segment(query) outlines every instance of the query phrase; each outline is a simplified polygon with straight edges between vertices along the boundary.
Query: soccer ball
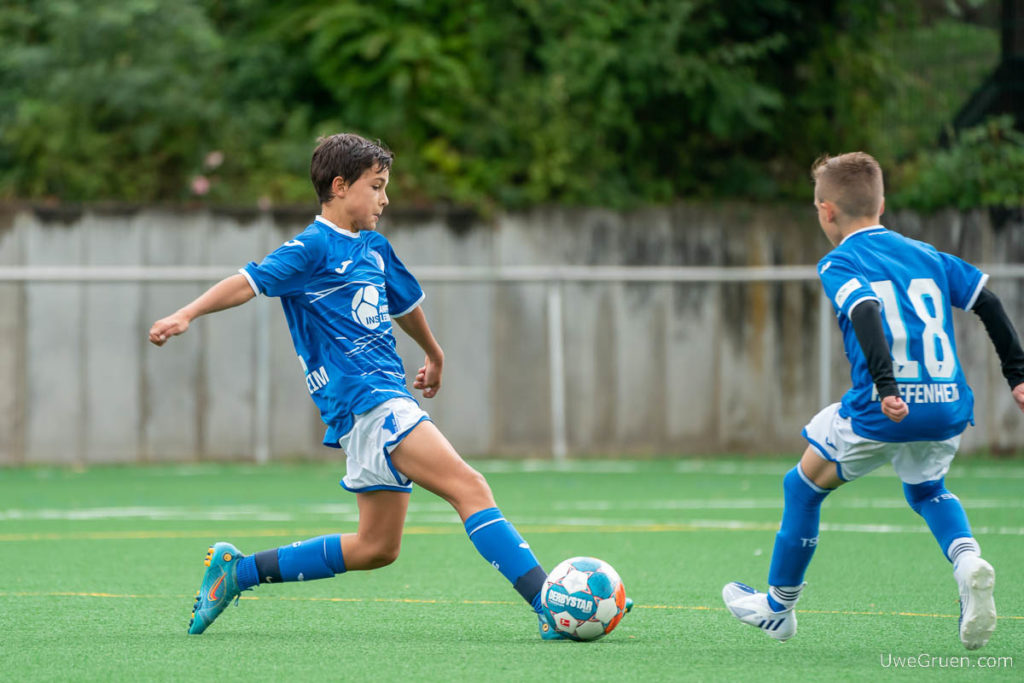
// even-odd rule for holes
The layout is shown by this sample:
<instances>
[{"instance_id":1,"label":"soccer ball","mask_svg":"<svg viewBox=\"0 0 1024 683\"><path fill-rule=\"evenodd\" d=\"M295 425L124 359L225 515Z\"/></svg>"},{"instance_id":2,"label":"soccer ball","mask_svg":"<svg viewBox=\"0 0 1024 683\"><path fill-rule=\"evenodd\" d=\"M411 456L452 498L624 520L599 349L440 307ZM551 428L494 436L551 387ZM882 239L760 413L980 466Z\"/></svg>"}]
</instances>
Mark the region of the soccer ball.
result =
<instances>
[{"instance_id":1,"label":"soccer ball","mask_svg":"<svg viewBox=\"0 0 1024 683\"><path fill-rule=\"evenodd\" d=\"M625 613L626 596L624 586L617 572L607 563L599 559L590 557L573 557L558 564L549 574L542 590L542 600L544 607L550 611L555 630L574 640L587 641L597 640L613 630Z\"/></svg>"},{"instance_id":2,"label":"soccer ball","mask_svg":"<svg viewBox=\"0 0 1024 683\"><path fill-rule=\"evenodd\" d=\"M367 285L357 291L352 301L352 314L354 319L369 329L375 329L380 325L381 319L378 308L379 298L379 293L376 287L371 285Z\"/></svg>"}]
</instances>

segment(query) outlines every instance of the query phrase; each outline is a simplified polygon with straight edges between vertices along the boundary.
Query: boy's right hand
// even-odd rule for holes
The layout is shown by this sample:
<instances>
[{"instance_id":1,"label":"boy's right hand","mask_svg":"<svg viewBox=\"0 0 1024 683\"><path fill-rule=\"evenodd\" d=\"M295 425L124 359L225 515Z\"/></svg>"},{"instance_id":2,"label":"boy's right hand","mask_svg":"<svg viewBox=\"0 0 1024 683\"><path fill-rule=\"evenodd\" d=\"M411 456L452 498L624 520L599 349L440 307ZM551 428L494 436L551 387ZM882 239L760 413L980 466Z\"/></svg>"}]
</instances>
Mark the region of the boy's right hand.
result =
<instances>
[{"instance_id":1,"label":"boy's right hand","mask_svg":"<svg viewBox=\"0 0 1024 683\"><path fill-rule=\"evenodd\" d=\"M162 346L170 337L179 335L187 331L190 321L187 316L183 314L180 311L157 321L153 324L149 332L149 341L158 346Z\"/></svg>"}]
</instances>

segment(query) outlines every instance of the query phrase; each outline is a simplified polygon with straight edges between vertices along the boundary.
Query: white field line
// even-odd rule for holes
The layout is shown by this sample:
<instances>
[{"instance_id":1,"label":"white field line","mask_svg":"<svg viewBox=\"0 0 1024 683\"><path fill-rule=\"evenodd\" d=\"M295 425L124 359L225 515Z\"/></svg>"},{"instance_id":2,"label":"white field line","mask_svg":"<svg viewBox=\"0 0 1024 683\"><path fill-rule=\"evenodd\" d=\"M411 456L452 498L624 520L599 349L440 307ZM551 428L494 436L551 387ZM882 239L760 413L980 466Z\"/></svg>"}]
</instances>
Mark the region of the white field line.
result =
<instances>
[{"instance_id":1,"label":"white field line","mask_svg":"<svg viewBox=\"0 0 1024 683\"><path fill-rule=\"evenodd\" d=\"M518 526L539 528L553 527L592 530L615 528L642 531L681 531L699 529L753 531L778 529L778 518L760 520L654 519L614 518L607 515L585 516L587 512L615 513L630 510L662 510L781 509L779 501L763 499L725 500L701 501L651 501L647 503L611 505L603 502L567 504L555 506L564 513L539 517L519 515L516 519ZM310 505L297 512L284 512L258 506L223 506L209 509L164 507L116 507L77 509L0 510L0 521L85 521L134 519L156 521L313 522L314 518L327 516L332 523L354 523L358 521L357 511L350 505ZM822 531L865 533L929 533L923 524L840 523L822 522ZM444 504L411 506L409 522L413 524L459 524L458 518L452 511L440 512ZM906 502L895 500L854 500L848 505L834 505L849 508L877 507L885 509L905 506ZM1008 526L979 526L974 529L979 534L1024 535L1024 528ZM990 508L1022 507L1023 502L988 500L971 506ZM572 517L565 513L583 513Z\"/></svg>"},{"instance_id":2,"label":"white field line","mask_svg":"<svg viewBox=\"0 0 1024 683\"><path fill-rule=\"evenodd\" d=\"M247 505L204 507L163 506L115 506L82 508L0 509L0 521L92 521L134 519L157 521L248 521L291 522L323 517L344 521L359 519L356 504L322 503L278 509L269 506ZM782 510L782 498L724 498L720 499L671 499L640 501L607 501L603 500L566 502L553 502L550 507L559 514L545 518L548 523L565 523L564 513L611 513L631 511L717 510ZM839 496L826 502L827 509L910 509L903 498L870 499L862 498L844 499ZM411 504L409 508L410 522L438 521L444 523L457 520L457 516L445 502ZM974 499L964 503L968 511L980 509L1024 509L1024 500ZM587 522L597 524L608 523L604 516L599 514ZM620 524L629 522L615 521Z\"/></svg>"},{"instance_id":3,"label":"white field line","mask_svg":"<svg viewBox=\"0 0 1024 683\"><path fill-rule=\"evenodd\" d=\"M487 460L473 459L471 463L476 469L486 474L549 473L598 474L607 475L643 473L645 463L641 461L593 460L572 460L561 462L546 460ZM726 476L782 476L794 466L799 457L794 456L791 462L771 462L722 460L676 460L670 471L681 474L700 474ZM230 472L232 476L265 475L265 469L254 465L205 465L182 465L170 468L158 467L142 467L137 470L138 476L169 477L207 477L220 472ZM954 461L950 475L950 479L1024 479L1024 464L987 465L975 466ZM44 480L66 476L68 470L59 468L40 468L32 471L34 478ZM883 467L867 476L895 477L889 468ZM343 473L342 466L336 473L339 479Z\"/></svg>"},{"instance_id":4,"label":"white field line","mask_svg":"<svg viewBox=\"0 0 1024 683\"><path fill-rule=\"evenodd\" d=\"M799 458L794 458L793 462L788 464L776 463L727 461L723 462L699 460L678 462L673 468L674 472L684 474L703 474L729 476L739 475L746 476L784 476L796 463ZM954 461L949 476L950 480L975 479L1017 479L1024 478L1024 465L986 466L973 467L969 465L963 466ZM886 476L895 478L895 474L887 467L883 467L867 476Z\"/></svg>"}]
</instances>

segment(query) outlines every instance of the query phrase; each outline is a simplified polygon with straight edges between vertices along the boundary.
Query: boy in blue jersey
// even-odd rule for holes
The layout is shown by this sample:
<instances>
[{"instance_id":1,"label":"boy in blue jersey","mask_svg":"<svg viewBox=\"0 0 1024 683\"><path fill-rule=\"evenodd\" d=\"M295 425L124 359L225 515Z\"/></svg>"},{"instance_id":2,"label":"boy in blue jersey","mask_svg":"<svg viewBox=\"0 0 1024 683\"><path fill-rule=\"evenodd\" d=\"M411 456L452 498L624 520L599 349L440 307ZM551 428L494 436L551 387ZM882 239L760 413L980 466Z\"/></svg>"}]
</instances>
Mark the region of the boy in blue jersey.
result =
<instances>
[{"instance_id":1,"label":"boy in blue jersey","mask_svg":"<svg viewBox=\"0 0 1024 683\"><path fill-rule=\"evenodd\" d=\"M801 433L809 444L797 466L784 477L784 510L771 561L767 594L735 581L723 587L723 598L732 615L782 642L796 634L795 605L804 586L804 575L817 546L821 502L832 490L889 462L900 477L908 504L924 518L947 559L952 563L960 594L961 614L958 636L970 651L985 646L996 625L993 567L982 558L959 500L945 488L944 479L967 424L973 424L973 396L957 358L951 306L977 313L994 344L1014 400L1024 411L1024 350L998 298L984 287L988 276L958 258L885 229L878 223L884 208L882 171L872 156L860 152L819 159L812 168L819 225L835 248L818 263L818 274L836 312L851 370L852 388L837 402L814 416Z\"/></svg>"},{"instance_id":2,"label":"boy in blue jersey","mask_svg":"<svg viewBox=\"0 0 1024 683\"><path fill-rule=\"evenodd\" d=\"M392 330L393 319L427 354L412 384L430 399L440 390L444 353L432 334L421 307L423 291L384 237L374 231L388 200L386 192L393 156L386 148L350 133L322 138L312 156L311 178L321 204L321 213L305 230L257 263L251 262L180 310L153 324L148 339L160 347L172 336L184 333L195 317L242 304L259 294L280 298L309 391L327 427L324 445L343 449L347 458L342 487L356 494L360 517L356 533L327 535L243 556L231 543L218 542L207 551L206 571L195 603L188 633L202 634L234 598L258 584L327 578L346 571L376 569L396 561L413 482L449 501L460 516L471 541L485 559L500 571L538 614L541 634L545 639L557 638L539 598L546 574L525 541L501 513L483 476L465 463L409 393Z\"/></svg>"}]
</instances>

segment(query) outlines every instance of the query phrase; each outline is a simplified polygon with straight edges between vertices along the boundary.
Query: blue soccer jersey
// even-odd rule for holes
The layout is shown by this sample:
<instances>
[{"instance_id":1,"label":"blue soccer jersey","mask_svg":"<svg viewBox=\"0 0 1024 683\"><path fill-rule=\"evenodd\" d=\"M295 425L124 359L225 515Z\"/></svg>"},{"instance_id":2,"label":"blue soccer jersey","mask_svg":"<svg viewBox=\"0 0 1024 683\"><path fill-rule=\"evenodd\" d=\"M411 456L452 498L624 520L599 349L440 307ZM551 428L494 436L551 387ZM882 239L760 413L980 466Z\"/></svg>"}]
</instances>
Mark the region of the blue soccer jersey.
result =
<instances>
[{"instance_id":1,"label":"blue soccer jersey","mask_svg":"<svg viewBox=\"0 0 1024 683\"><path fill-rule=\"evenodd\" d=\"M862 437L885 442L943 440L961 433L973 420L973 397L957 357L951 306L970 310L989 276L959 258L938 251L929 244L906 238L879 225L852 233L818 263L818 273L825 290L836 311L846 353L851 365L852 388L843 395L840 416L850 417L853 430ZM879 302L893 361L894 375L910 413L899 424L890 420L880 411L880 401L849 316L855 307L868 299Z\"/></svg>"},{"instance_id":2,"label":"blue soccer jersey","mask_svg":"<svg viewBox=\"0 0 1024 683\"><path fill-rule=\"evenodd\" d=\"M344 231L318 215L315 221L293 239L283 244L258 264L251 262L241 269L256 293L280 297L292 339L305 375L306 386L328 428L323 444L339 448L338 440L352 428L353 416L394 397L412 397L406 386L403 363L397 353L390 317L399 317L413 310L425 297L420 285L396 256L388 240L374 231Z\"/></svg>"}]
</instances>

